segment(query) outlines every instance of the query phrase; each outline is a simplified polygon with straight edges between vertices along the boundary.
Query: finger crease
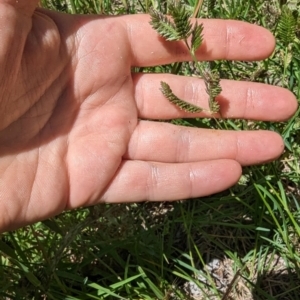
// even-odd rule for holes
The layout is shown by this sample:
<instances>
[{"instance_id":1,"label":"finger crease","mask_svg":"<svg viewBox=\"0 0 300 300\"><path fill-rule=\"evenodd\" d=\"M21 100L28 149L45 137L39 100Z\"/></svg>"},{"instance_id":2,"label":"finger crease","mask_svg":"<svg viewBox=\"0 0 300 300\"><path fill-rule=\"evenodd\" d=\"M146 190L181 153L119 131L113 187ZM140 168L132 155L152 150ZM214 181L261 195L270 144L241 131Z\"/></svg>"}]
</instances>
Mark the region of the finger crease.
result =
<instances>
[{"instance_id":1,"label":"finger crease","mask_svg":"<svg viewBox=\"0 0 300 300\"><path fill-rule=\"evenodd\" d=\"M253 95L253 90L251 88L247 88L246 97L246 101L244 107L243 117L245 117L247 113L247 110L251 108L252 107L254 102Z\"/></svg>"},{"instance_id":2,"label":"finger crease","mask_svg":"<svg viewBox=\"0 0 300 300\"><path fill-rule=\"evenodd\" d=\"M194 184L192 183L195 183L195 179L196 177L194 171L192 167L189 167L189 183L188 181L189 187L189 196L186 198L192 198L194 193L193 192L193 188Z\"/></svg>"},{"instance_id":3,"label":"finger crease","mask_svg":"<svg viewBox=\"0 0 300 300\"><path fill-rule=\"evenodd\" d=\"M181 130L177 145L176 152L176 161L179 162L187 161L190 155L190 145L191 141L190 136L190 131Z\"/></svg>"},{"instance_id":4,"label":"finger crease","mask_svg":"<svg viewBox=\"0 0 300 300\"><path fill-rule=\"evenodd\" d=\"M157 190L159 182L158 178L159 174L157 166L150 164L149 167L150 167L150 171L149 178L147 181L147 188L146 186L147 192L147 200L155 200L155 192L153 191Z\"/></svg>"},{"instance_id":5,"label":"finger crease","mask_svg":"<svg viewBox=\"0 0 300 300\"><path fill-rule=\"evenodd\" d=\"M230 52L231 43L232 37L232 30L230 26L226 26L226 33L225 50L225 55L226 59L228 59Z\"/></svg>"}]
</instances>

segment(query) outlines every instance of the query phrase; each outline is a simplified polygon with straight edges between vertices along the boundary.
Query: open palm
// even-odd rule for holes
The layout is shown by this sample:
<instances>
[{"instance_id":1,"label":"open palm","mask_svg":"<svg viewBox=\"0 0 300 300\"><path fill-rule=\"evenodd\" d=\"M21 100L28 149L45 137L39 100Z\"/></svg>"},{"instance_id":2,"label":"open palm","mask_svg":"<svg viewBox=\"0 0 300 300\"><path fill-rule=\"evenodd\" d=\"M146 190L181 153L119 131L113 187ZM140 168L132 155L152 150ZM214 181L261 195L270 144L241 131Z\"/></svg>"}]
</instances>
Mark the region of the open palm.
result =
<instances>
[{"instance_id":1,"label":"open palm","mask_svg":"<svg viewBox=\"0 0 300 300\"><path fill-rule=\"evenodd\" d=\"M0 82L1 104L0 116L0 231L11 229L58 214L64 210L104 202L117 202L151 200L173 200L206 195L225 189L237 181L241 172L240 165L261 163L275 158L284 150L280 136L270 132L226 132L182 127L160 122L153 122L152 119L166 119L189 116L167 102L159 91L161 79L169 83L177 95L203 107L207 103L203 81L195 78L184 78L168 74L131 74L131 68L189 60L189 55L182 43L166 43L150 28L148 15L113 17L85 16L71 16L34 8L37 1L18 1L0 0ZM218 100L221 104L223 117L259 119L264 120L282 120L288 118L296 109L296 100L287 90L253 83L222 81L223 91ZM205 20L205 42L198 52L199 59L260 59L269 55L275 45L270 33L259 27L235 21Z\"/></svg>"}]
</instances>

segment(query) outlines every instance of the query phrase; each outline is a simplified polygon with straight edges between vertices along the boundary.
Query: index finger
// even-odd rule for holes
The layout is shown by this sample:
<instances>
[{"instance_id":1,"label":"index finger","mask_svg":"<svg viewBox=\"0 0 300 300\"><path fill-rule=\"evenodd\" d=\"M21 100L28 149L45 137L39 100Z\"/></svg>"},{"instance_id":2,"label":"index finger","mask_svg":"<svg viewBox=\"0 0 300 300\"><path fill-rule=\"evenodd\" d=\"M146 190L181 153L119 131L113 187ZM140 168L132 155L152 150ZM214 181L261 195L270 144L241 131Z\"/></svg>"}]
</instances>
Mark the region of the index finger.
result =
<instances>
[{"instance_id":1,"label":"index finger","mask_svg":"<svg viewBox=\"0 0 300 300\"><path fill-rule=\"evenodd\" d=\"M204 27L203 35L205 39L197 52L197 58L200 60L218 60L222 59L229 60L260 60L269 56L272 52L275 46L275 40L272 34L267 30L259 26L240 21L228 20L218 20L207 19L203 20L198 20L198 23L202 23ZM132 50L132 66L151 66L171 63L179 61L187 61L192 59L184 42L174 42L166 41L150 26L150 15L134 15L129 16L122 16L125 27L128 35L128 39Z\"/></svg>"}]
</instances>

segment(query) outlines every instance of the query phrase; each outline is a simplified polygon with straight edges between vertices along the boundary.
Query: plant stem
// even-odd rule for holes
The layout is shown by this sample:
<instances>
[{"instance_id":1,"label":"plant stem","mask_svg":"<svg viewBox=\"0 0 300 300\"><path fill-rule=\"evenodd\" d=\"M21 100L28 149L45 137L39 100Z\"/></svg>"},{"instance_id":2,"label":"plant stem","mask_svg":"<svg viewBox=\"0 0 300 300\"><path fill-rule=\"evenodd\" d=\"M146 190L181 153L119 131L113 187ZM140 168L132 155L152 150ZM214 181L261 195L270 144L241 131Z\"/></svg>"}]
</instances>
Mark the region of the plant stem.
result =
<instances>
[{"instance_id":1,"label":"plant stem","mask_svg":"<svg viewBox=\"0 0 300 300\"><path fill-rule=\"evenodd\" d=\"M201 9L203 2L203 0L198 0L198 3L193 13L192 17L195 18L197 18L195 17L199 14L198 13Z\"/></svg>"}]
</instances>

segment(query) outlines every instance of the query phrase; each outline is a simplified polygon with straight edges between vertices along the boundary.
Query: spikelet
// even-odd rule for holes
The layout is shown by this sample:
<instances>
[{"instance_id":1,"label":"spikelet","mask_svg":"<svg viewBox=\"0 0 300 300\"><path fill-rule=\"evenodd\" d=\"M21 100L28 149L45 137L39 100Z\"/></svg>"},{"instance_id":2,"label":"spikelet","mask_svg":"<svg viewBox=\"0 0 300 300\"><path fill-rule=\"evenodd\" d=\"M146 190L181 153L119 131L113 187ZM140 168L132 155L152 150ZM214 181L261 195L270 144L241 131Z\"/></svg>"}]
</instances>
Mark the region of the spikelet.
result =
<instances>
[{"instance_id":1,"label":"spikelet","mask_svg":"<svg viewBox=\"0 0 300 300\"><path fill-rule=\"evenodd\" d=\"M167 83L163 82L161 82L161 89L160 89L165 97L172 103L182 110L186 112L193 113L198 113L202 111L203 111L203 109L195 105L189 103L183 100L178 98L172 91L170 87Z\"/></svg>"}]
</instances>

